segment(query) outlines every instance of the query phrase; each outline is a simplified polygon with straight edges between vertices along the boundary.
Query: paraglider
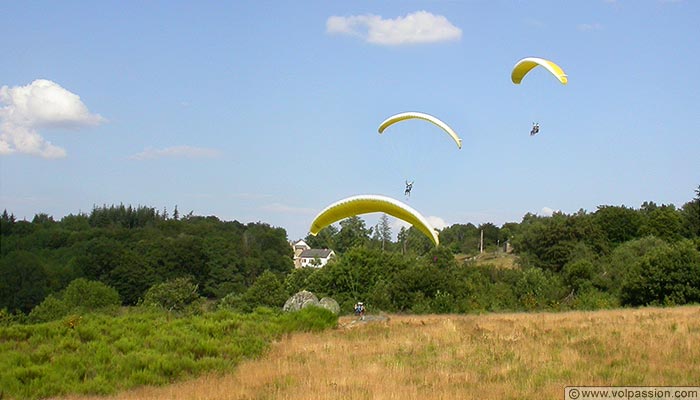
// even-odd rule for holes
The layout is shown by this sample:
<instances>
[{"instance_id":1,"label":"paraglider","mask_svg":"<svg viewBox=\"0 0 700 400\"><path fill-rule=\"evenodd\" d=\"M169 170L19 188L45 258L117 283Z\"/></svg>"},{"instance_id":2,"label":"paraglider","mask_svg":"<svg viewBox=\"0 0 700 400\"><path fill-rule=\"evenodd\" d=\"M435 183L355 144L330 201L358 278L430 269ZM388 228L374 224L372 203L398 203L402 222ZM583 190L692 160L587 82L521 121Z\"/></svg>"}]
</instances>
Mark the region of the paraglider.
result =
<instances>
[{"instance_id":1,"label":"paraglider","mask_svg":"<svg viewBox=\"0 0 700 400\"><path fill-rule=\"evenodd\" d=\"M340 200L328 206L317 215L312 222L310 229L310 234L316 236L321 229L336 222L349 217L362 214L377 212L382 212L391 215L412 225L417 229L424 234L433 242L436 247L439 244L438 233L422 215L409 206L397 200L381 195L357 195Z\"/></svg>"},{"instance_id":2,"label":"paraglider","mask_svg":"<svg viewBox=\"0 0 700 400\"><path fill-rule=\"evenodd\" d=\"M439 119L431 115L419 112L404 112L391 116L381 123L378 129L380 134L384 132L384 130L395 123L410 119L421 119L434 124L439 127L451 136L451 137L456 143L460 150L462 146L462 140L452 128Z\"/></svg>"},{"instance_id":3,"label":"paraglider","mask_svg":"<svg viewBox=\"0 0 700 400\"><path fill-rule=\"evenodd\" d=\"M533 69L538 66L542 66L555 76L562 84L566 85L568 82L568 78L560 66L551 61L542 58L532 57L528 57L522 59L516 63L511 73L511 79L514 84L520 84L525 75L529 73Z\"/></svg>"},{"instance_id":4,"label":"paraglider","mask_svg":"<svg viewBox=\"0 0 700 400\"><path fill-rule=\"evenodd\" d=\"M413 181L409 182L410 181L406 181L406 186L405 190L404 195L410 197L410 195L412 188L414 182Z\"/></svg>"},{"instance_id":5,"label":"paraglider","mask_svg":"<svg viewBox=\"0 0 700 400\"><path fill-rule=\"evenodd\" d=\"M539 133L539 123L533 123L533 124L532 128L530 132L530 136L533 136Z\"/></svg>"},{"instance_id":6,"label":"paraglider","mask_svg":"<svg viewBox=\"0 0 700 400\"><path fill-rule=\"evenodd\" d=\"M379 125L378 132L381 134L389 127L399 122L411 119L419 119L424 120L433 124L440 128L449 135L456 144L459 150L462 146L462 140L452 128L444 122L432 115L420 112L403 112L390 116ZM405 196L410 197L413 184L413 181L406 180L406 187L404 193Z\"/></svg>"}]
</instances>

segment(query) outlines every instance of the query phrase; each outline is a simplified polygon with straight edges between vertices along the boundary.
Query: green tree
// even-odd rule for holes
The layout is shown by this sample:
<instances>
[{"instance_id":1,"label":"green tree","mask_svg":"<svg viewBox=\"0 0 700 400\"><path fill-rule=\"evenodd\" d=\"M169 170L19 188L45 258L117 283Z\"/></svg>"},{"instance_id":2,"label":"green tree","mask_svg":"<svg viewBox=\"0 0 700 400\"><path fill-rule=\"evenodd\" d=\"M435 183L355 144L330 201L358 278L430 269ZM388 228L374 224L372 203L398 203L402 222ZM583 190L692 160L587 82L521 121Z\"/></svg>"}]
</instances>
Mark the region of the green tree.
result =
<instances>
[{"instance_id":1,"label":"green tree","mask_svg":"<svg viewBox=\"0 0 700 400\"><path fill-rule=\"evenodd\" d=\"M674 244L653 249L638 262L633 270L627 275L622 287L621 299L623 304L636 306L654 304L662 305L667 304L679 305L700 302L700 254L691 241L685 240Z\"/></svg>"},{"instance_id":2,"label":"green tree","mask_svg":"<svg viewBox=\"0 0 700 400\"><path fill-rule=\"evenodd\" d=\"M79 274L90 280L102 280L106 281L110 272L122 263L122 258L126 250L123 242L103 236L99 236L79 245L80 249L76 257L75 264L79 271Z\"/></svg>"},{"instance_id":3,"label":"green tree","mask_svg":"<svg viewBox=\"0 0 700 400\"><path fill-rule=\"evenodd\" d=\"M474 224L468 223L470 224L455 224L445 228L441 231L439 236L441 245L450 248L453 253L476 254L479 249L479 230Z\"/></svg>"},{"instance_id":4,"label":"green tree","mask_svg":"<svg viewBox=\"0 0 700 400\"><path fill-rule=\"evenodd\" d=\"M289 296L282 282L275 273L267 269L253 284L244 294L242 298L244 305L245 311L251 311L260 306L275 308L281 308L284 304Z\"/></svg>"},{"instance_id":5,"label":"green tree","mask_svg":"<svg viewBox=\"0 0 700 400\"><path fill-rule=\"evenodd\" d=\"M483 233L484 244L484 249L489 248L494 248L498 243L500 236L500 232L499 228L492 223L484 223L479 225L478 230Z\"/></svg>"},{"instance_id":6,"label":"green tree","mask_svg":"<svg viewBox=\"0 0 700 400\"><path fill-rule=\"evenodd\" d=\"M558 276L548 271L544 271L537 268L528 268L522 272L520 279L515 284L514 292L525 309L530 310L553 307L557 306L559 300L565 296L566 290L563 286Z\"/></svg>"},{"instance_id":7,"label":"green tree","mask_svg":"<svg viewBox=\"0 0 700 400\"><path fill-rule=\"evenodd\" d=\"M145 260L132 250L125 250L121 256L119 264L110 270L104 280L108 285L116 289L123 301L124 305L135 305L144 295L147 290L158 280L152 266L148 264Z\"/></svg>"},{"instance_id":8,"label":"green tree","mask_svg":"<svg viewBox=\"0 0 700 400\"><path fill-rule=\"evenodd\" d=\"M303 290L308 290L309 285L308 281L311 276L319 270L315 268L305 268L301 268L295 269L285 277L284 283L285 291L291 295Z\"/></svg>"},{"instance_id":9,"label":"green tree","mask_svg":"<svg viewBox=\"0 0 700 400\"><path fill-rule=\"evenodd\" d=\"M6 236L12 233L12 229L15 223L16 219L13 214L8 214L7 210L5 209L0 217L0 235Z\"/></svg>"},{"instance_id":10,"label":"green tree","mask_svg":"<svg viewBox=\"0 0 700 400\"><path fill-rule=\"evenodd\" d=\"M6 308L11 312L16 312L29 313L35 306L41 302L48 293L49 282L45 268L40 258L34 254L23 250L12 252L0 260L0 309Z\"/></svg>"},{"instance_id":11,"label":"green tree","mask_svg":"<svg viewBox=\"0 0 700 400\"><path fill-rule=\"evenodd\" d=\"M696 196L693 200L684 204L680 211L687 238L700 237L700 186L697 187L699 188L695 190Z\"/></svg>"},{"instance_id":12,"label":"green tree","mask_svg":"<svg viewBox=\"0 0 700 400\"><path fill-rule=\"evenodd\" d=\"M362 247L368 244L372 229L366 228L365 221L358 216L353 216L343 220L339 223L341 227L336 239L336 252L343 253L354 247Z\"/></svg>"},{"instance_id":13,"label":"green tree","mask_svg":"<svg viewBox=\"0 0 700 400\"><path fill-rule=\"evenodd\" d=\"M391 238L392 234L388 216L386 214L382 214L377 224L374 229L374 235L373 239L381 244L381 248L384 252L391 243Z\"/></svg>"},{"instance_id":14,"label":"green tree","mask_svg":"<svg viewBox=\"0 0 700 400\"><path fill-rule=\"evenodd\" d=\"M322 249L325 248L337 250L335 243L339 232L338 228L334 225L329 225L321 230L316 236L311 235L307 235L304 241L312 248Z\"/></svg>"},{"instance_id":15,"label":"green tree","mask_svg":"<svg viewBox=\"0 0 700 400\"><path fill-rule=\"evenodd\" d=\"M683 222L680 214L673 205L664 205L658 206L653 203L644 202L641 210L643 217L640 229L640 234L644 236L651 235L661 238L670 242L678 241L681 237Z\"/></svg>"},{"instance_id":16,"label":"green tree","mask_svg":"<svg viewBox=\"0 0 700 400\"><path fill-rule=\"evenodd\" d=\"M639 237L639 231L641 226L642 220L640 213L633 209L622 206L600 206L595 214L595 222L601 229L604 233L608 241L615 244L619 244Z\"/></svg>"}]
</instances>

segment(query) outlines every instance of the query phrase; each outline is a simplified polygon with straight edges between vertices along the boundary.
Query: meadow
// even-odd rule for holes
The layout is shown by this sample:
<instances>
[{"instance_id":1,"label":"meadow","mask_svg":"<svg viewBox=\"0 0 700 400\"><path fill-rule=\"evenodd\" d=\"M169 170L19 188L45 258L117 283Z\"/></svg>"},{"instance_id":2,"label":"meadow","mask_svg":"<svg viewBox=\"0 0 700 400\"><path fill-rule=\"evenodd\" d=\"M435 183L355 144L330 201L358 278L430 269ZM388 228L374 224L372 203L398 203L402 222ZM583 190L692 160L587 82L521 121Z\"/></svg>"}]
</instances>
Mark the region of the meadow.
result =
<instances>
[{"instance_id":1,"label":"meadow","mask_svg":"<svg viewBox=\"0 0 700 400\"><path fill-rule=\"evenodd\" d=\"M462 315L389 315L374 322L357 322L352 317L341 317L337 329L290 334L275 343L264 356L242 362L229 373L218 372L160 387L142 387L107 397L65 397L72 400L105 399L412 399L563 399L565 385L698 385L700 367L700 305L667 308L644 308L581 312Z\"/></svg>"}]
</instances>

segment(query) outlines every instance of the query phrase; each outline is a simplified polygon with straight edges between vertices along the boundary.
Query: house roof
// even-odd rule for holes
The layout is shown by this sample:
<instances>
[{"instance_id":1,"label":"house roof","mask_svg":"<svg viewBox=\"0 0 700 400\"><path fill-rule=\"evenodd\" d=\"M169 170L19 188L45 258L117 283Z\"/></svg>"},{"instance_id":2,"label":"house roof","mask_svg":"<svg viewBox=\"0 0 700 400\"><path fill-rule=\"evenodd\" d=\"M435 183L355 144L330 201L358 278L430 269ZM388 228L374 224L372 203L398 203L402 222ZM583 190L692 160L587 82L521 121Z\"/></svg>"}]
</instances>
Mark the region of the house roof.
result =
<instances>
[{"instance_id":1,"label":"house roof","mask_svg":"<svg viewBox=\"0 0 700 400\"><path fill-rule=\"evenodd\" d=\"M302 240L300 240L296 242L292 245L295 248L310 248L306 242Z\"/></svg>"},{"instance_id":2,"label":"house roof","mask_svg":"<svg viewBox=\"0 0 700 400\"><path fill-rule=\"evenodd\" d=\"M306 249L301 253L299 257L302 258L318 258L320 259L329 257L333 251L329 249Z\"/></svg>"}]
</instances>

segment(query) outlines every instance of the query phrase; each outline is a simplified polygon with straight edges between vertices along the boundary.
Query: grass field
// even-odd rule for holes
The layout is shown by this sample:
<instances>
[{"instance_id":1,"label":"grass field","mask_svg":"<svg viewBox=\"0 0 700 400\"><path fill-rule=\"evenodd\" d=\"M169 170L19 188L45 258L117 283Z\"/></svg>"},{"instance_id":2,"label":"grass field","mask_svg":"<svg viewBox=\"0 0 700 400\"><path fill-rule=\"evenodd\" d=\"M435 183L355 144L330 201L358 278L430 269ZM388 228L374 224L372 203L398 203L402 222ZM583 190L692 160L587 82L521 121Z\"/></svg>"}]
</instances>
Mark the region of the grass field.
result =
<instances>
[{"instance_id":1,"label":"grass field","mask_svg":"<svg viewBox=\"0 0 700 400\"><path fill-rule=\"evenodd\" d=\"M207 376L163 387L145 387L122 393L109 399L489 399L563 399L565 385L698 385L700 372L700 306L671 308L650 308L589 312L424 316L391 316L385 321L359 323L348 317L341 318L339 327L331 331L293 334L276 343L264 357L242 363L231 374ZM84 400L90 397L71 397Z\"/></svg>"}]
</instances>

